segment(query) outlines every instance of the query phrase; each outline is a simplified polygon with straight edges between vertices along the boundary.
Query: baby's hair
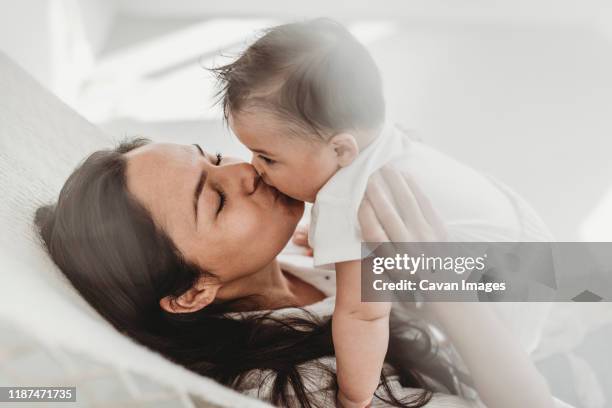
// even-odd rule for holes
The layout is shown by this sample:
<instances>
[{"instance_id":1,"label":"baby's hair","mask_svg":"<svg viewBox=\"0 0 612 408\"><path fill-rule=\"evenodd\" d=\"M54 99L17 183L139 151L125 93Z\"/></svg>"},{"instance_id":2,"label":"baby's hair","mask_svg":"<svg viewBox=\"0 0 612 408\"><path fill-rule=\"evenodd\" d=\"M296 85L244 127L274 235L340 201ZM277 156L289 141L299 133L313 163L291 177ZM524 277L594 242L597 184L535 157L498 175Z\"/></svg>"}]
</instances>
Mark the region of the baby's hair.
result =
<instances>
[{"instance_id":1,"label":"baby's hair","mask_svg":"<svg viewBox=\"0 0 612 408\"><path fill-rule=\"evenodd\" d=\"M385 106L380 73L372 57L364 46L342 25L330 19L317 19L288 24L269 28L232 63L211 69L219 81L218 102L222 105L226 121L232 115L255 108L262 109L282 120L296 133L315 134L324 139L341 131L370 131L378 129L385 120Z\"/></svg>"}]
</instances>

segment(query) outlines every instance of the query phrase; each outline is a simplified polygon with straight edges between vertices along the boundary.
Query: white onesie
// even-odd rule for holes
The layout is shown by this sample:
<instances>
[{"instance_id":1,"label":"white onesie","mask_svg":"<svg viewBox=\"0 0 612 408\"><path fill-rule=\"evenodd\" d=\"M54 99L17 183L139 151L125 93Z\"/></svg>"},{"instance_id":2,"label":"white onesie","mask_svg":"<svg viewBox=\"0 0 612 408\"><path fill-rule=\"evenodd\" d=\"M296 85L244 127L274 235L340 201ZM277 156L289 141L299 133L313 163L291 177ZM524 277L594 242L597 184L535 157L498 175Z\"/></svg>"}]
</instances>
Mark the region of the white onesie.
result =
<instances>
[{"instance_id":1,"label":"white onesie","mask_svg":"<svg viewBox=\"0 0 612 408\"><path fill-rule=\"evenodd\" d=\"M309 243L314 251L314 264L318 267L327 267L336 262L361 259L361 237L358 219L358 209L365 192L368 179L376 170L389 163L401 172L409 173L430 201L447 229L449 241L469 242L498 241L548 241L552 239L543 223L522 199L501 183L408 136L393 125L386 125L378 138L363 150L350 165L337 171L318 193L312 208L309 235ZM523 225L526 218L534 225ZM525 227L532 231L525 236Z\"/></svg>"},{"instance_id":2,"label":"white onesie","mask_svg":"<svg viewBox=\"0 0 612 408\"><path fill-rule=\"evenodd\" d=\"M314 266L330 269L334 267L333 263L361 259L361 236L358 218L358 209L365 192L369 177L377 170L392 160L403 156L408 148L407 139L404 135L392 126L387 125L376 139L372 143L362 150L351 164L338 170L318 192L311 211L310 227L308 236L309 244L314 251Z\"/></svg>"},{"instance_id":3,"label":"white onesie","mask_svg":"<svg viewBox=\"0 0 612 408\"><path fill-rule=\"evenodd\" d=\"M366 189L368 177L388 162L400 172L408 173L428 198L447 230L449 242L514 242L553 241L552 235L534 210L517 194L504 184L465 165L421 142L412 139L394 126L387 125L377 140L361 152L352 164L338 171L323 187L317 195L311 214L309 237L309 243L314 251L314 265L330 270L336 262L361 259L361 238L358 220L358 209ZM537 344L542 326L550 305L545 302L532 303L495 303L493 308L498 309L506 323L515 333L527 350L532 351Z\"/></svg>"}]
</instances>

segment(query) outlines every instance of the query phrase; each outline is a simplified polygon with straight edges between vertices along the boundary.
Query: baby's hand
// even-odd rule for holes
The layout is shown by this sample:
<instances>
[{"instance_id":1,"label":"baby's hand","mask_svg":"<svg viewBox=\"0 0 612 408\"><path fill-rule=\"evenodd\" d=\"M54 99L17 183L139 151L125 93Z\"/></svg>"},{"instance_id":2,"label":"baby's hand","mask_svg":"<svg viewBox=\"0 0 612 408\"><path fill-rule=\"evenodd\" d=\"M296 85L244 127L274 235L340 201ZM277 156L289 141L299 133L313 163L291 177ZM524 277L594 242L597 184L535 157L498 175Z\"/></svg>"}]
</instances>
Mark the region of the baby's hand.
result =
<instances>
[{"instance_id":1,"label":"baby's hand","mask_svg":"<svg viewBox=\"0 0 612 408\"><path fill-rule=\"evenodd\" d=\"M371 398L367 401L357 402L351 400L346 397L340 389L337 395L337 407L342 408L367 408L371 406Z\"/></svg>"},{"instance_id":2,"label":"baby's hand","mask_svg":"<svg viewBox=\"0 0 612 408\"><path fill-rule=\"evenodd\" d=\"M299 225L296 229L293 235L292 241L295 245L300 246L306 248L308 256L313 256L313 249L309 246L308 239L308 235L309 225Z\"/></svg>"}]
</instances>

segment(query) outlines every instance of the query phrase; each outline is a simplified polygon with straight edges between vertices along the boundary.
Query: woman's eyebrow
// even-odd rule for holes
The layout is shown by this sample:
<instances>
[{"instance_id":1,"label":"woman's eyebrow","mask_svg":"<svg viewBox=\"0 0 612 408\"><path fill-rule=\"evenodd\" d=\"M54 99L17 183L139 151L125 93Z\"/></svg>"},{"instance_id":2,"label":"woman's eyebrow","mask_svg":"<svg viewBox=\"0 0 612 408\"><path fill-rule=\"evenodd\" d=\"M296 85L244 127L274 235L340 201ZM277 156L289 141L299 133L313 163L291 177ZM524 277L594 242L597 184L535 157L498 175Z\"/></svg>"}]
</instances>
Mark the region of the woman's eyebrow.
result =
<instances>
[{"instance_id":1,"label":"woman's eyebrow","mask_svg":"<svg viewBox=\"0 0 612 408\"><path fill-rule=\"evenodd\" d=\"M193 144L198 150L201 155L204 156L205 156L205 154L203 150L200 145L196 143L197 144Z\"/></svg>"},{"instance_id":2,"label":"woman's eyebrow","mask_svg":"<svg viewBox=\"0 0 612 408\"><path fill-rule=\"evenodd\" d=\"M199 199L206 180L206 172L203 170L196 185L194 192L194 200L193 198L194 206L194 222L197 224L198 209ZM202 156L206 157L206 156L202 148L198 144L194 144L194 145Z\"/></svg>"}]
</instances>

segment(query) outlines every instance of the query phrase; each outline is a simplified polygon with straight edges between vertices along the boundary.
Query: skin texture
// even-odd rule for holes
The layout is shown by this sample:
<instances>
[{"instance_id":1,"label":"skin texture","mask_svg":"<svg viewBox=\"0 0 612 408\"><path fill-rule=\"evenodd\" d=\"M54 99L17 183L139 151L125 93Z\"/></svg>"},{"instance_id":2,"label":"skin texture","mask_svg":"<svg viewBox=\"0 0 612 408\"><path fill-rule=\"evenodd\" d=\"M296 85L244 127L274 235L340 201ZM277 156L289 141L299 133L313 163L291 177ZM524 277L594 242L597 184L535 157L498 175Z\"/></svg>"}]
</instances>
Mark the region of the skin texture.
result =
<instances>
[{"instance_id":1,"label":"skin texture","mask_svg":"<svg viewBox=\"0 0 612 408\"><path fill-rule=\"evenodd\" d=\"M304 282L285 276L275 258L290 238L303 212L303 203L290 199L261 181L251 164L224 157L217 166L218 158L205 152L201 153L196 146L157 143L144 146L127 153L127 188L150 212L157 226L166 231L184 257L215 276L203 276L195 286L177 299L164 298L160 302L161 307L172 312L192 312L206 306L215 300L229 300L251 295L260 295L262 309L312 301L322 297L321 293ZM202 175L206 175L199 201L197 222L194 213L194 191ZM220 211L220 190L225 196L225 202Z\"/></svg>"},{"instance_id":2,"label":"skin texture","mask_svg":"<svg viewBox=\"0 0 612 408\"><path fill-rule=\"evenodd\" d=\"M252 164L265 182L273 186L288 196L301 201L314 202L317 193L338 169L350 164L360 151L354 136L348 133L340 133L331 136L328 140L323 140L318 134L298 136L272 115L261 110L250 109L229 116L229 126L241 142L253 152Z\"/></svg>"}]
</instances>

